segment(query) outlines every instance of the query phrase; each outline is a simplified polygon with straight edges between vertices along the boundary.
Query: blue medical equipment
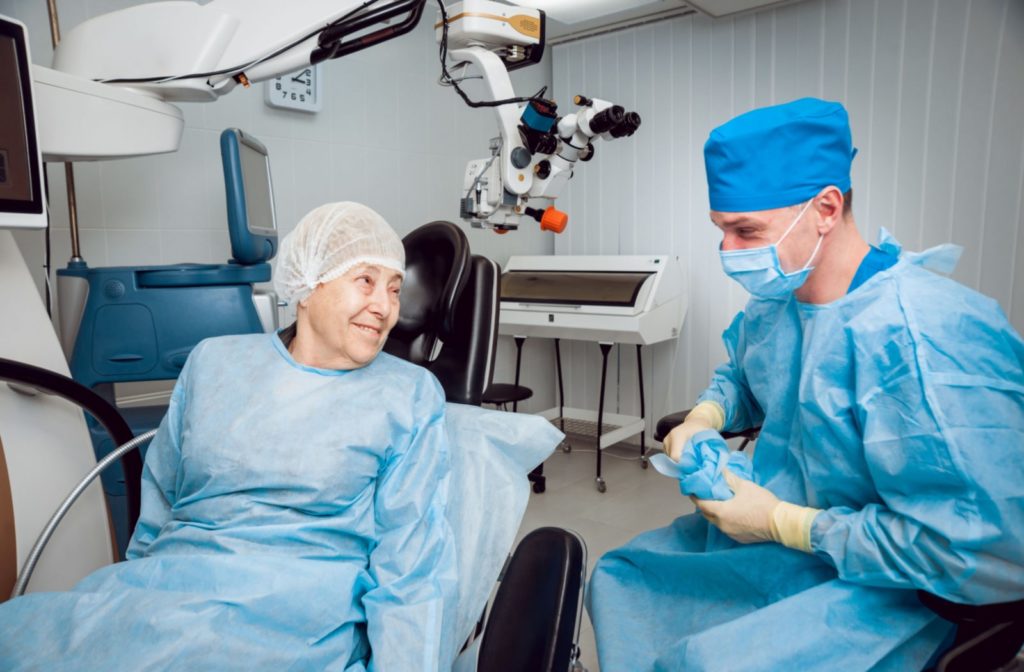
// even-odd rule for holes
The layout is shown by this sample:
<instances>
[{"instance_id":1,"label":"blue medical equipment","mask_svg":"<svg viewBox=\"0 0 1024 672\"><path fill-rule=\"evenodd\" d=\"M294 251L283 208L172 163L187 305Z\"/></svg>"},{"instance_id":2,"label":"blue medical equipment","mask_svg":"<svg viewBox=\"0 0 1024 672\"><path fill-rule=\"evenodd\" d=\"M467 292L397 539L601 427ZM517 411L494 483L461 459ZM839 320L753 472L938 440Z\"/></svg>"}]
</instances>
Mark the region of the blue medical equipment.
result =
<instances>
[{"instance_id":1,"label":"blue medical equipment","mask_svg":"<svg viewBox=\"0 0 1024 672\"><path fill-rule=\"evenodd\" d=\"M256 333L276 328L276 298L263 296L263 311L258 309L253 284L271 280L270 260L278 250L272 184L267 150L259 141L237 129L225 129L220 138L232 259L223 264L184 264L90 268L82 258L72 259L65 269L58 270L61 332L73 379L114 403L114 383L176 379L192 349L204 338L230 334ZM115 526L119 550L123 553L134 524L126 507L123 470L117 465L102 475ZM135 435L157 427L167 408L163 405L119 408ZM110 452L115 445L101 426L89 418L89 428L98 460Z\"/></svg>"}]
</instances>

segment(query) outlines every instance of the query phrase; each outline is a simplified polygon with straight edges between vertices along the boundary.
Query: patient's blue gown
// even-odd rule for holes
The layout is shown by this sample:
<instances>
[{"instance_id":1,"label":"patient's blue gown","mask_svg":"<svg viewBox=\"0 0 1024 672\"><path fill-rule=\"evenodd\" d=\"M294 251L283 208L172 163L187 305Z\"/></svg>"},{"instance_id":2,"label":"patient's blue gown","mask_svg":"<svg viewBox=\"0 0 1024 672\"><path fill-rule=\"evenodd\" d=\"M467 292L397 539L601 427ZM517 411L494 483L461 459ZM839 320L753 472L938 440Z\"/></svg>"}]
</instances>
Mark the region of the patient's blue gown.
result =
<instances>
[{"instance_id":1,"label":"patient's blue gown","mask_svg":"<svg viewBox=\"0 0 1024 672\"><path fill-rule=\"evenodd\" d=\"M444 425L444 394L428 371L383 353L366 367L349 371L323 370L296 364L276 334L216 338L202 342L191 355L173 393L169 410L149 449L144 467L141 517L128 549L129 561L108 566L83 579L71 592L31 594L0 605L0 670L166 670L448 670L452 656L457 572L452 535L445 514L450 455Z\"/></svg>"},{"instance_id":2,"label":"patient's blue gown","mask_svg":"<svg viewBox=\"0 0 1024 672\"><path fill-rule=\"evenodd\" d=\"M678 518L671 526L648 532L601 558L593 573L588 598L603 672L662 670L921 670L948 639L952 626L918 603L916 588L962 603L994 603L1024 598L1024 402L1024 345L995 302L927 269L951 271L957 255L947 245L924 253L902 255L899 262L833 303L812 307L790 296L779 300L752 299L724 335L729 357L700 398L722 403L729 431L762 425L753 460L756 481L787 501L824 509L813 522L810 555L772 543L738 545L696 514ZM883 230L882 249L900 255L899 245Z\"/></svg>"}]
</instances>

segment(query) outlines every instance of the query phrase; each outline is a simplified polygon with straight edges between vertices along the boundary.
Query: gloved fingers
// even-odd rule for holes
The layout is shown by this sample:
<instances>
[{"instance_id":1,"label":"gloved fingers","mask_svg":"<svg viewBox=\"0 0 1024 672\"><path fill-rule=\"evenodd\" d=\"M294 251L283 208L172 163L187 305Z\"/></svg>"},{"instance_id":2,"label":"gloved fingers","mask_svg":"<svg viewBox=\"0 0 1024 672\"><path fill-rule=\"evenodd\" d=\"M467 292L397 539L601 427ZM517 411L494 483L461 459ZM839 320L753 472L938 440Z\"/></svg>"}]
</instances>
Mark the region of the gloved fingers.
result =
<instances>
[{"instance_id":1,"label":"gloved fingers","mask_svg":"<svg viewBox=\"0 0 1024 672\"><path fill-rule=\"evenodd\" d=\"M735 474L726 467L722 470L723 477L726 483L733 492L735 494L742 485L744 480Z\"/></svg>"},{"instance_id":2,"label":"gloved fingers","mask_svg":"<svg viewBox=\"0 0 1024 672\"><path fill-rule=\"evenodd\" d=\"M680 459L686 444L693 434L692 428L683 423L672 430L665 438L663 442L663 448L666 454L677 463Z\"/></svg>"},{"instance_id":3,"label":"gloved fingers","mask_svg":"<svg viewBox=\"0 0 1024 672\"><path fill-rule=\"evenodd\" d=\"M665 437L662 445L662 449L667 456L674 461L678 461L679 454L681 451L675 448L675 443L671 434L671 433Z\"/></svg>"},{"instance_id":4,"label":"gloved fingers","mask_svg":"<svg viewBox=\"0 0 1024 672\"><path fill-rule=\"evenodd\" d=\"M721 507L724 503L714 500L708 500L691 497L698 510L705 519L714 524L718 521Z\"/></svg>"}]
</instances>

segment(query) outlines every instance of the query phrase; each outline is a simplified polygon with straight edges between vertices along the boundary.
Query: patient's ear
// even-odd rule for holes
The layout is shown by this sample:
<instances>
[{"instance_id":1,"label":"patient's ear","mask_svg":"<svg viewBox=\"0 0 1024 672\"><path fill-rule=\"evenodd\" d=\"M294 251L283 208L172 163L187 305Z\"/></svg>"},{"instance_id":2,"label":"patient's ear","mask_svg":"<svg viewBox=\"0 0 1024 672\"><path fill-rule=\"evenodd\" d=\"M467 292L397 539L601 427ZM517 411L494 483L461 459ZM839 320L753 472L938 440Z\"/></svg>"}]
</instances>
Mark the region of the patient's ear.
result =
<instances>
[{"instance_id":1,"label":"patient's ear","mask_svg":"<svg viewBox=\"0 0 1024 672\"><path fill-rule=\"evenodd\" d=\"M318 290L324 286L324 283L318 283L310 293L305 297L299 301L297 305L297 309L299 308L308 309L308 303L311 298Z\"/></svg>"}]
</instances>

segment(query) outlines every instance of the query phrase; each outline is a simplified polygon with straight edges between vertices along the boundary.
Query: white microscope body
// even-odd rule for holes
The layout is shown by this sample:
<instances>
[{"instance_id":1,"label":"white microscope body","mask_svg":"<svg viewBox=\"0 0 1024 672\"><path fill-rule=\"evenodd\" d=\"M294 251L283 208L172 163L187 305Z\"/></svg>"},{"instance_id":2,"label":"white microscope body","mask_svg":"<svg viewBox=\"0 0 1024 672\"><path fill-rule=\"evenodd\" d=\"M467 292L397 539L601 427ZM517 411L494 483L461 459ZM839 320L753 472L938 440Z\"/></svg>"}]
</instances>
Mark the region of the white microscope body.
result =
<instances>
[{"instance_id":1,"label":"white microscope body","mask_svg":"<svg viewBox=\"0 0 1024 672\"><path fill-rule=\"evenodd\" d=\"M632 135L642 123L639 115L607 101L576 96L573 101L582 108L561 118L556 115L557 104L537 94L528 98L515 98L507 71L523 64L528 57L539 59L544 47L544 14L533 9L534 15L523 14L531 10L478 0L465 0L449 9L452 19L435 25L437 40L451 48L447 55L455 64L452 68L472 65L481 73L491 99L503 104L486 103L477 105L494 107L500 133L491 143L491 157L469 162L464 177L460 214L474 226L493 229L500 234L517 228L523 215L539 221L542 229L561 233L567 222L567 215L554 209L553 203L570 178L577 160L588 161L593 155L594 138L612 139Z\"/></svg>"}]
</instances>

